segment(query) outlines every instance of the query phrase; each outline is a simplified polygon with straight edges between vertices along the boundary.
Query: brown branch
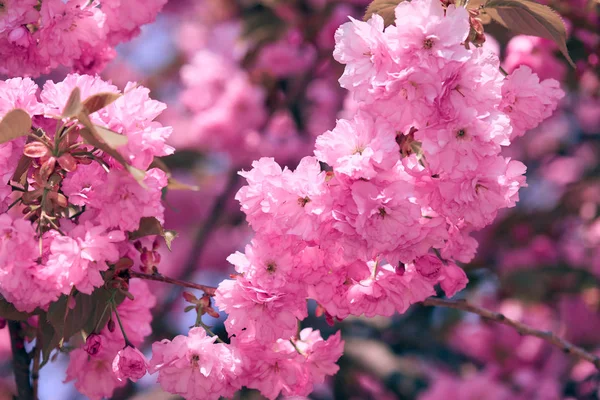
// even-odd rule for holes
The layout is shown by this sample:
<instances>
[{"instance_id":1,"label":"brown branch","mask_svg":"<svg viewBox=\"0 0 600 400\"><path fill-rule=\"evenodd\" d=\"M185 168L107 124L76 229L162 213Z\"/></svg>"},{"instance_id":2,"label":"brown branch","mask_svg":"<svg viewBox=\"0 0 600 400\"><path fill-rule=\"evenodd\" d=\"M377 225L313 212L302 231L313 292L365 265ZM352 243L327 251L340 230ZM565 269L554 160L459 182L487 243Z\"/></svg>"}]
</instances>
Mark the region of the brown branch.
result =
<instances>
[{"instance_id":1,"label":"brown branch","mask_svg":"<svg viewBox=\"0 0 600 400\"><path fill-rule=\"evenodd\" d=\"M208 239L218 222L225 209L227 201L233 194L238 182L238 174L236 170L230 172L227 181L226 186L221 194L216 199L211 209L205 222L194 238L194 244L188 256L180 277L184 280L190 279L190 278L196 270L198 261L207 243Z\"/></svg>"},{"instance_id":2,"label":"brown branch","mask_svg":"<svg viewBox=\"0 0 600 400\"><path fill-rule=\"evenodd\" d=\"M429 298L421 303L426 306L436 306L456 309L476 314L486 319L494 321L511 327L517 331L520 335L537 337L549 343L567 353L590 362L600 371L600 357L593 354L580 347L576 346L568 341L559 337L551 331L544 331L535 329L520 322L509 319L504 314L496 312L470 304L464 300L450 300L435 298Z\"/></svg>"},{"instance_id":3,"label":"brown branch","mask_svg":"<svg viewBox=\"0 0 600 400\"><path fill-rule=\"evenodd\" d=\"M21 322L17 321L8 321L8 325L10 333L11 345L13 356L12 362L18 394L17 400L34 400L34 396L33 389L30 382L29 366L30 362L30 358L25 349L24 339L22 336Z\"/></svg>"},{"instance_id":4,"label":"brown branch","mask_svg":"<svg viewBox=\"0 0 600 400\"><path fill-rule=\"evenodd\" d=\"M41 337L41 332L39 328L38 329L36 340L36 344L34 350L33 361L33 365L31 375L33 395L33 399L38 399L39 379L39 373L40 367L42 346Z\"/></svg>"},{"instance_id":5,"label":"brown branch","mask_svg":"<svg viewBox=\"0 0 600 400\"><path fill-rule=\"evenodd\" d=\"M139 272L131 271L129 273L130 277L156 281L173 284L178 286L200 290L211 296L214 296L217 287L214 287L198 284L191 282L176 279L167 277L159 274L147 274Z\"/></svg>"}]
</instances>

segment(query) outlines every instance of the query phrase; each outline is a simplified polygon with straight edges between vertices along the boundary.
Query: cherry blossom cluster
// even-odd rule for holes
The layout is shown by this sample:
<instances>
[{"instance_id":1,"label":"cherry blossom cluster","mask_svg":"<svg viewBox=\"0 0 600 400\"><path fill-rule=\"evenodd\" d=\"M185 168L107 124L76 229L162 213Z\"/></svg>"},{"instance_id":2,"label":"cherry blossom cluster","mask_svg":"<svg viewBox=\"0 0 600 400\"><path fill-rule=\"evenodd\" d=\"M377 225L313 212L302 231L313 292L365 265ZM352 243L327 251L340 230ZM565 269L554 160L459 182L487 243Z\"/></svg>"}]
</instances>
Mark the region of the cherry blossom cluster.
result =
<instances>
[{"instance_id":1,"label":"cherry blossom cluster","mask_svg":"<svg viewBox=\"0 0 600 400\"><path fill-rule=\"evenodd\" d=\"M48 72L61 65L82 73L90 73L99 72L115 55L114 45L131 39L138 34L142 25L152 22L167 0L154 0L141 2L122 0L10 0L2 2L0 13L0 54L3 60L0 72L11 76L35 76Z\"/></svg>"},{"instance_id":2,"label":"cherry blossom cluster","mask_svg":"<svg viewBox=\"0 0 600 400\"><path fill-rule=\"evenodd\" d=\"M110 311L111 304L118 309L120 329L115 329L114 315L94 332L89 332L84 347L72 351L67 376L81 392L94 400L110 396L115 387L125 385L124 376L135 378L144 362L137 348L150 333L151 309L156 302L146 283L138 279L121 279L113 272L137 266L144 269L144 261L152 251L153 237L132 240L130 235L138 230L144 218L162 222L164 209L161 202L162 191L168 184L166 172L150 166L155 157L172 153L173 149L164 143L172 130L153 120L164 110L165 105L149 98L149 90L131 82L121 94L117 88L97 77L72 74L59 83L47 81L41 91L30 78L15 78L0 82L0 116L10 120L19 111L27 114L33 122L29 133L0 145L0 173L3 183L0 192L0 261L0 295L18 310L35 314L45 311L62 296L70 296L74 307L78 299L75 294L91 295L101 287L128 295L118 307L115 302L100 305ZM90 142L90 128L102 133L106 143L112 143L115 148L105 147L101 150ZM70 110L80 96L85 99L77 121Z\"/></svg>"},{"instance_id":3,"label":"cherry blossom cluster","mask_svg":"<svg viewBox=\"0 0 600 400\"><path fill-rule=\"evenodd\" d=\"M128 238L128 232L136 232L143 217L153 217L160 221L164 211L161 201L161 190L167 186L167 176L161 169L153 168L146 172L141 184L115 159L82 141L79 124L67 123L60 116L73 90L78 87L84 99L99 93L119 93L118 88L95 77L71 74L62 82L47 81L37 98L37 85L28 78L14 78L0 83L0 115L19 107L32 117L34 133L0 145L2 164L0 173L4 183L1 192L2 215L0 294L19 310L30 312L39 307L43 308L63 294L69 294L74 286L79 292L88 294L104 283L102 272L129 252L138 253ZM171 130L152 120L165 108L164 104L149 98L149 91L132 83L125 88L125 93L108 106L90 115L91 121L123 140L117 151L133 166L144 171L149 167L154 157L169 154L173 149L164 143ZM25 170L17 171L24 164Z\"/></svg>"},{"instance_id":4,"label":"cherry blossom cluster","mask_svg":"<svg viewBox=\"0 0 600 400\"><path fill-rule=\"evenodd\" d=\"M325 314L329 320L346 318L350 315L385 316L405 312L409 306L435 294L438 283L449 298L467 285L466 273L455 263L471 261L478 245L469 234L491 223L500 209L514 206L518 199L518 190L525 185L524 164L501 156L501 149L551 115L563 93L556 80L541 81L528 67L520 67L507 77L502 74L497 56L482 48L469 49L464 43L470 30L468 10L434 0L415 0L397 5L395 25L386 27L378 14L365 22L352 20L337 29L334 57L346 67L339 83L351 92L359 107L353 118L338 120L336 127L317 138L315 156L303 158L295 170L280 167L271 157L255 161L251 170L240 173L249 181L236 195L256 235L243 253L235 253L228 258L238 273L233 279L222 281L215 294L216 305L229 316L224 324L231 339L228 350L239 357L242 366L230 361L219 367L221 394L228 395L236 385L259 389L268 399L283 395L305 395L324 375L336 371L333 363L341 353L338 336L322 342L333 349L315 358L302 348L298 323L308 316L307 298L317 302L317 314ZM166 373L159 380L165 390L193 399L200 398L195 379ZM311 373L316 358L323 362L318 374Z\"/></svg>"}]
</instances>

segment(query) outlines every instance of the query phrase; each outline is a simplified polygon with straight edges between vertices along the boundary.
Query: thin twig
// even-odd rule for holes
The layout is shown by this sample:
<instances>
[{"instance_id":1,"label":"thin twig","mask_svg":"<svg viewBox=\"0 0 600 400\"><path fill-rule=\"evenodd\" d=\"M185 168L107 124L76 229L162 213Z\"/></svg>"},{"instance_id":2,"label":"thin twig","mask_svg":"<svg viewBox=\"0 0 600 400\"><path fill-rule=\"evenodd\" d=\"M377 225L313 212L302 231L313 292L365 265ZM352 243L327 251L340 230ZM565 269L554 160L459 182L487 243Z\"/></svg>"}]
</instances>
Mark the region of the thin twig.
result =
<instances>
[{"instance_id":1,"label":"thin twig","mask_svg":"<svg viewBox=\"0 0 600 400\"><path fill-rule=\"evenodd\" d=\"M13 357L12 361L18 395L18 400L35 400L32 386L30 380L29 368L30 358L25 349L24 340L22 333L21 323L18 321L8 321Z\"/></svg>"},{"instance_id":2,"label":"thin twig","mask_svg":"<svg viewBox=\"0 0 600 400\"><path fill-rule=\"evenodd\" d=\"M486 319L494 321L511 327L517 331L521 335L537 337L549 343L567 353L590 362L600 371L600 357L593 354L580 347L576 346L568 341L559 337L551 331L544 331L535 329L520 322L509 319L503 314L479 307L462 300L450 300L435 298L429 298L421 303L426 306L436 306L456 309L476 314Z\"/></svg>"},{"instance_id":3,"label":"thin twig","mask_svg":"<svg viewBox=\"0 0 600 400\"><path fill-rule=\"evenodd\" d=\"M199 289L212 296L214 293L215 289L204 285L190 286L188 281L198 269L198 261L208 241L210 235L216 226L225 209L227 200L231 197L237 185L238 179L237 171L234 170L229 173L227 184L223 191L214 202L207 219L200 230L197 233L193 241L193 245L187 258L183 268L179 276L182 280L171 279L167 281L163 279L153 279L156 280L171 283L180 286ZM171 309L179 297L179 293L178 289L174 287L166 297L166 300L157 311L155 315L161 316Z\"/></svg>"},{"instance_id":4,"label":"thin twig","mask_svg":"<svg viewBox=\"0 0 600 400\"><path fill-rule=\"evenodd\" d=\"M210 296L214 296L216 289L216 287L198 284L191 282L176 279L167 277L159 274L147 274L139 272L131 271L129 273L130 277L163 282L172 284L183 287L195 289L203 291Z\"/></svg>"},{"instance_id":5,"label":"thin twig","mask_svg":"<svg viewBox=\"0 0 600 400\"><path fill-rule=\"evenodd\" d=\"M193 242L194 244L188 256L180 277L184 280L190 279L196 270L198 261L208 241L210 235L216 226L221 216L225 210L226 203L233 194L238 182L238 172L235 170L230 172L226 186L221 194L216 199L206 221L196 235Z\"/></svg>"}]
</instances>

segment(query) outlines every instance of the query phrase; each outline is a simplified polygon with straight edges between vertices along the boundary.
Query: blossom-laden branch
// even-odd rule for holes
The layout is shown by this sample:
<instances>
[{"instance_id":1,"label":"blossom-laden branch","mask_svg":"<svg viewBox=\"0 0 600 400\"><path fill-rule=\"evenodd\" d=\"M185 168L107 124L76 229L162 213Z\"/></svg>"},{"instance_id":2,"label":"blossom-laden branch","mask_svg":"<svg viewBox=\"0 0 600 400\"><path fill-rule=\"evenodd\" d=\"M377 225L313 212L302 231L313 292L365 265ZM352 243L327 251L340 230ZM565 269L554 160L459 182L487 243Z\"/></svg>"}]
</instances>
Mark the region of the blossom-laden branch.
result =
<instances>
[{"instance_id":1,"label":"blossom-laden branch","mask_svg":"<svg viewBox=\"0 0 600 400\"><path fill-rule=\"evenodd\" d=\"M600 371L600 357L593 354L580 347L579 347L549 331L538 330L520 322L508 318L503 314L473 305L464 300L451 300L435 298L428 298L421 303L426 306L435 306L456 309L476 314L486 319L494 321L504 325L509 326L516 330L520 335L537 337L545 341L562 350L563 352L585 360L590 362Z\"/></svg>"},{"instance_id":2,"label":"blossom-laden branch","mask_svg":"<svg viewBox=\"0 0 600 400\"><path fill-rule=\"evenodd\" d=\"M147 274L139 272L131 271L130 270L129 275L133 278L137 278L156 281L173 284L178 286L200 290L211 296L215 295L216 288L214 287L198 284L190 282L167 277L159 274Z\"/></svg>"}]
</instances>

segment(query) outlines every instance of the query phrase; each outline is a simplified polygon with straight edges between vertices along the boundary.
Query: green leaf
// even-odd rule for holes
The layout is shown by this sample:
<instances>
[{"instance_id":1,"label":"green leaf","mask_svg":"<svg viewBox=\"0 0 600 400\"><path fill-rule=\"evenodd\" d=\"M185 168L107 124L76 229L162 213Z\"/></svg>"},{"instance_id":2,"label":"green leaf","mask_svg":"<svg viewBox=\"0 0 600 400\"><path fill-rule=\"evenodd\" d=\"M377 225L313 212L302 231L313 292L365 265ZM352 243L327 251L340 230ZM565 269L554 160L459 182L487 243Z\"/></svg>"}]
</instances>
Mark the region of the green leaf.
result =
<instances>
[{"instance_id":1,"label":"green leaf","mask_svg":"<svg viewBox=\"0 0 600 400\"><path fill-rule=\"evenodd\" d=\"M485 5L483 11L496 21L512 31L520 34L537 36L552 40L557 44L560 50L571 65L576 67L568 52L566 44L567 36L565 26L560 15L549 7L527 0L489 0Z\"/></svg>"},{"instance_id":2,"label":"green leaf","mask_svg":"<svg viewBox=\"0 0 600 400\"><path fill-rule=\"evenodd\" d=\"M271 9L266 7L259 7L247 11L244 16L242 31L242 37L252 44L259 46L278 40L286 30L287 26L285 22Z\"/></svg>"},{"instance_id":3,"label":"green leaf","mask_svg":"<svg viewBox=\"0 0 600 400\"><path fill-rule=\"evenodd\" d=\"M5 115L0 122L0 144L10 141L19 137L27 135L31 129L32 123L31 118L27 112L21 109L14 109L5 114Z\"/></svg>"},{"instance_id":4,"label":"green leaf","mask_svg":"<svg viewBox=\"0 0 600 400\"><path fill-rule=\"evenodd\" d=\"M42 313L39 317L38 324L40 331L39 340L41 341L42 357L42 366L46 364L49 360L51 352L55 349L60 345L60 337L55 330L51 323L48 321L46 313Z\"/></svg>"},{"instance_id":5,"label":"green leaf","mask_svg":"<svg viewBox=\"0 0 600 400\"><path fill-rule=\"evenodd\" d=\"M22 312L18 310L10 303L6 300L0 296L0 317L7 320L22 321L27 320L33 313L28 313Z\"/></svg>"},{"instance_id":6,"label":"green leaf","mask_svg":"<svg viewBox=\"0 0 600 400\"><path fill-rule=\"evenodd\" d=\"M91 333L95 330L100 331L106 324L111 314L110 308L106 308L112 296L112 292L102 287L94 291L91 295L78 293L70 300L68 296L62 296L55 302L50 305L47 314L47 320L52 326L57 336L58 342L52 341L55 343L68 342L72 336L83 331L87 334ZM115 298L116 303L120 304L124 298L123 294L116 293ZM75 301L75 305L73 309L68 307L69 301Z\"/></svg>"},{"instance_id":7,"label":"green leaf","mask_svg":"<svg viewBox=\"0 0 600 400\"><path fill-rule=\"evenodd\" d=\"M373 14L377 14L381 16L384 20L384 24L386 27L394 24L395 20L395 9L403 0L375 0L370 3L365 13L363 20L366 21L370 19Z\"/></svg>"},{"instance_id":8,"label":"green leaf","mask_svg":"<svg viewBox=\"0 0 600 400\"><path fill-rule=\"evenodd\" d=\"M129 240L135 240L145 236L156 235L163 237L167 246L170 251L171 247L173 241L178 235L176 231L170 230L165 230L161 223L154 217L143 217L140 221L139 228L135 231L129 233Z\"/></svg>"}]
</instances>

